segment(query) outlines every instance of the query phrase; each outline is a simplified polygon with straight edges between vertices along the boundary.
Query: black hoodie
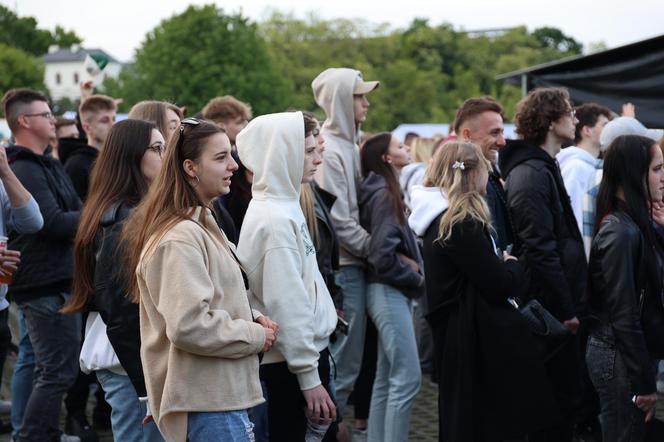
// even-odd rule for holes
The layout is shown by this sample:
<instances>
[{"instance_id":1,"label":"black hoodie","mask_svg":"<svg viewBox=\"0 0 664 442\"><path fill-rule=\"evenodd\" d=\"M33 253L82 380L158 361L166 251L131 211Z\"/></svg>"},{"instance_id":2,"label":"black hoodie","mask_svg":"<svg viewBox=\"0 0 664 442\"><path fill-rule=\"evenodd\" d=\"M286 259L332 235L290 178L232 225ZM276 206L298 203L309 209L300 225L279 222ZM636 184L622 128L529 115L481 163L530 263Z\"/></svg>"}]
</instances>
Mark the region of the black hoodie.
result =
<instances>
[{"instance_id":1,"label":"black hoodie","mask_svg":"<svg viewBox=\"0 0 664 442\"><path fill-rule=\"evenodd\" d=\"M587 277L587 265L581 236L557 163L541 148L522 140L510 140L501 151L499 160L500 168L506 178L507 201L520 249L520 258L530 273L530 296L539 300L562 322L578 315L578 304L584 291Z\"/></svg>"},{"instance_id":2,"label":"black hoodie","mask_svg":"<svg viewBox=\"0 0 664 442\"><path fill-rule=\"evenodd\" d=\"M61 164L49 155L38 155L26 148L19 146L13 146L7 149L8 159L12 169L25 188L30 192L38 204L44 220L44 226L40 232L31 234L14 234L10 236L9 248L21 251L21 263L13 277L13 281L9 288L9 292L17 302L69 290L73 273L73 243L80 216L81 202Z\"/></svg>"},{"instance_id":3,"label":"black hoodie","mask_svg":"<svg viewBox=\"0 0 664 442\"><path fill-rule=\"evenodd\" d=\"M60 151L60 160L64 166L65 171L69 176L76 192L81 200L85 200L88 192L90 174L95 161L99 153L98 150L84 143L76 143L66 144L67 148L65 152Z\"/></svg>"}]
</instances>

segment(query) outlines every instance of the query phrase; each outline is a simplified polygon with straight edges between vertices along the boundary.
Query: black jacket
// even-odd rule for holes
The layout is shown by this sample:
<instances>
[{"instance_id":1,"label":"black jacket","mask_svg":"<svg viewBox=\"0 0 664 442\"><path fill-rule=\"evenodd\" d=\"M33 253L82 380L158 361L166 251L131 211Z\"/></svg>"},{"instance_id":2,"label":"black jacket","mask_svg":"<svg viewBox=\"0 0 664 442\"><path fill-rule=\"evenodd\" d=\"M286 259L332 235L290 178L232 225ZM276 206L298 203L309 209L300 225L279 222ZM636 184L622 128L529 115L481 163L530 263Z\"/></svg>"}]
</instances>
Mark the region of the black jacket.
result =
<instances>
[{"instance_id":1,"label":"black jacket","mask_svg":"<svg viewBox=\"0 0 664 442\"><path fill-rule=\"evenodd\" d=\"M61 164L48 155L38 155L21 146L13 146L7 149L8 158L12 169L25 188L32 194L39 206L45 224L40 232L32 234L15 234L10 237L9 248L21 251L21 263L8 290L15 301L22 301L69 290L73 272L73 243L80 216L81 202Z\"/></svg>"},{"instance_id":2,"label":"black jacket","mask_svg":"<svg viewBox=\"0 0 664 442\"><path fill-rule=\"evenodd\" d=\"M84 145L78 148L61 159L65 169L71 180L75 189L81 200L85 200L88 192L90 175L94 163L99 154L98 150L90 146Z\"/></svg>"},{"instance_id":3,"label":"black jacket","mask_svg":"<svg viewBox=\"0 0 664 442\"><path fill-rule=\"evenodd\" d=\"M589 269L590 278L589 311L599 321L591 328L591 334L599 339L614 345L620 354L624 363L632 393L636 395L649 394L655 392L655 373L652 362L654 358L649 351L640 320L639 297L651 295L660 296L662 292L662 274L661 265L651 266L659 276L655 278L645 277L647 263L652 263L657 261L653 256L646 253L645 239L638 227L625 212L615 211L604 218L597 234L592 241Z\"/></svg>"},{"instance_id":4,"label":"black jacket","mask_svg":"<svg viewBox=\"0 0 664 442\"><path fill-rule=\"evenodd\" d=\"M506 247L514 242L514 236L512 223L507 204L507 197L502 185L500 175L495 172L490 172L487 185L487 203L489 207L492 219L492 226L495 232L494 238L497 246L502 250L506 250Z\"/></svg>"},{"instance_id":5,"label":"black jacket","mask_svg":"<svg viewBox=\"0 0 664 442\"><path fill-rule=\"evenodd\" d=\"M128 295L127 282L120 269L119 242L125 219L129 216L132 206L125 202L118 202L112 206L103 214L98 232L95 239L94 252L96 258L94 276L94 295L89 304L89 311L98 311L107 327L107 336L122 366L125 370L136 390L139 397L147 396L140 355L140 346L139 305L131 302Z\"/></svg>"},{"instance_id":6,"label":"black jacket","mask_svg":"<svg viewBox=\"0 0 664 442\"><path fill-rule=\"evenodd\" d=\"M229 241L235 245L237 245L239 238L239 234L232 217L227 209L224 205L224 201L223 197L218 197L213 202L212 207L214 216L218 226L220 229L226 236Z\"/></svg>"},{"instance_id":7,"label":"black jacket","mask_svg":"<svg viewBox=\"0 0 664 442\"><path fill-rule=\"evenodd\" d=\"M420 297L424 291L424 278L421 272L417 272L397 256L398 252L418 262L421 271L423 267L420 251L413 233L406 223L401 224L397 218L385 179L381 176L371 172L361 184L359 194L360 222L362 226L371 236L368 259L369 264L368 277L368 282L377 282L392 286L401 291L410 298Z\"/></svg>"},{"instance_id":8,"label":"black jacket","mask_svg":"<svg viewBox=\"0 0 664 442\"><path fill-rule=\"evenodd\" d=\"M587 264L581 235L557 163L541 148L520 140L510 140L500 153L500 168L506 178L507 201L514 226L520 260L530 273L530 297L536 298L561 321L571 319L579 314L579 302L585 289L587 274Z\"/></svg>"},{"instance_id":9,"label":"black jacket","mask_svg":"<svg viewBox=\"0 0 664 442\"><path fill-rule=\"evenodd\" d=\"M496 441L519 438L533 431L549 427L557 418L552 392L533 338L525 322L517 310L508 303L507 298L518 295L524 280L524 270L518 262L511 260L503 263L494 252L489 234L479 222L469 219L455 225L450 238L443 244L437 240L441 215L432 222L423 238L423 252L425 269L427 300L430 312L427 317L432 329L439 383L440 441Z\"/></svg>"},{"instance_id":10,"label":"black jacket","mask_svg":"<svg viewBox=\"0 0 664 442\"><path fill-rule=\"evenodd\" d=\"M335 273L339 268L339 245L337 237L332 224L330 212L334 203L337 200L335 196L319 187L316 182L311 182L314 198L314 207L318 231L318 236L316 239L316 252L318 267L329 291L336 308L341 310L343 305L343 294L340 286L336 284Z\"/></svg>"}]
</instances>

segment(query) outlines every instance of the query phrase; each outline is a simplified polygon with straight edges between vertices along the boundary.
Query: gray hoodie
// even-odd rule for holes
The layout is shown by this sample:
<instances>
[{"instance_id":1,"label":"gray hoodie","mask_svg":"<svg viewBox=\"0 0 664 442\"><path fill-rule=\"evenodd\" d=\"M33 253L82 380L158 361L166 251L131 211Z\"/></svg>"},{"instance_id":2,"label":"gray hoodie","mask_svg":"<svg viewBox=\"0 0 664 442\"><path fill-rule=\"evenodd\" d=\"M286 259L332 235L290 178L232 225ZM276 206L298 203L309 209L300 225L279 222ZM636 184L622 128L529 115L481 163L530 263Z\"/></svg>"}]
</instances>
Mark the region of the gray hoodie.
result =
<instances>
[{"instance_id":1,"label":"gray hoodie","mask_svg":"<svg viewBox=\"0 0 664 442\"><path fill-rule=\"evenodd\" d=\"M355 126L354 117L353 92L356 82L361 80L361 72L346 68L329 68L317 76L312 83L314 97L318 105L325 111L327 118L321 130L326 142L325 158L316 175L316 179L321 188L336 196L337 200L331 211L332 222L340 243L340 265L363 265L369 251L370 235L360 224L358 204L358 188L362 179L360 167L359 149L357 145L358 130Z\"/></svg>"}]
</instances>

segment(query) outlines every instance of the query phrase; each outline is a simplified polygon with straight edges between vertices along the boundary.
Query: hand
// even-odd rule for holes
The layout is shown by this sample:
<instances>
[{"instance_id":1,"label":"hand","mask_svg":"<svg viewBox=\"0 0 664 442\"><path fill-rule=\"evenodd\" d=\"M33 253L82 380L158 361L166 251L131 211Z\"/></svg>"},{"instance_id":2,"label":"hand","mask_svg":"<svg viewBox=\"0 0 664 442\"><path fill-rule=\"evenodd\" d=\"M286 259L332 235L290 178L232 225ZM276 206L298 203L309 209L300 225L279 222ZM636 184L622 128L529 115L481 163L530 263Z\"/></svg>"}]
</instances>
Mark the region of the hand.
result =
<instances>
[{"instance_id":1,"label":"hand","mask_svg":"<svg viewBox=\"0 0 664 442\"><path fill-rule=\"evenodd\" d=\"M83 101L92 95L93 95L94 91L94 87L93 82L92 80L88 80L80 83L81 102Z\"/></svg>"},{"instance_id":2,"label":"hand","mask_svg":"<svg viewBox=\"0 0 664 442\"><path fill-rule=\"evenodd\" d=\"M144 425L154 421L154 419L152 415L146 415L143 419L142 424Z\"/></svg>"},{"instance_id":3,"label":"hand","mask_svg":"<svg viewBox=\"0 0 664 442\"><path fill-rule=\"evenodd\" d=\"M663 227L664 227L664 204L657 202L653 202L655 203L651 203L651 205L653 220L659 225Z\"/></svg>"},{"instance_id":4,"label":"hand","mask_svg":"<svg viewBox=\"0 0 664 442\"><path fill-rule=\"evenodd\" d=\"M4 178L10 174L12 172L8 163L6 151L4 147L0 147L0 178Z\"/></svg>"},{"instance_id":5,"label":"hand","mask_svg":"<svg viewBox=\"0 0 664 442\"><path fill-rule=\"evenodd\" d=\"M398 258L411 267L414 271L419 273L420 272L419 265L416 261L412 259L401 253L397 253Z\"/></svg>"},{"instance_id":6,"label":"hand","mask_svg":"<svg viewBox=\"0 0 664 442\"><path fill-rule=\"evenodd\" d=\"M336 309L337 315L339 317L343 319L344 317L344 311L341 309Z\"/></svg>"},{"instance_id":7,"label":"hand","mask_svg":"<svg viewBox=\"0 0 664 442\"><path fill-rule=\"evenodd\" d=\"M622 116L630 117L635 118L636 115L635 108L634 104L627 102L622 105Z\"/></svg>"},{"instance_id":8,"label":"hand","mask_svg":"<svg viewBox=\"0 0 664 442\"><path fill-rule=\"evenodd\" d=\"M563 324L572 334L576 334L578 329L580 325L580 322L576 316L563 322Z\"/></svg>"},{"instance_id":9,"label":"hand","mask_svg":"<svg viewBox=\"0 0 664 442\"><path fill-rule=\"evenodd\" d=\"M265 353L269 351L276 341L276 335L275 331L271 328L265 327L264 325L265 336L266 334L264 346L260 352Z\"/></svg>"},{"instance_id":10,"label":"hand","mask_svg":"<svg viewBox=\"0 0 664 442\"><path fill-rule=\"evenodd\" d=\"M645 395L640 395L636 396L634 403L640 409L645 413L646 413L645 422L649 422L654 416L656 408L657 398L657 392L651 394Z\"/></svg>"},{"instance_id":11,"label":"hand","mask_svg":"<svg viewBox=\"0 0 664 442\"><path fill-rule=\"evenodd\" d=\"M509 260L513 260L518 261L518 259L514 256L511 255L505 251L503 251L503 261L505 262Z\"/></svg>"},{"instance_id":12,"label":"hand","mask_svg":"<svg viewBox=\"0 0 664 442\"><path fill-rule=\"evenodd\" d=\"M18 266L20 263L20 251L10 250L3 250L0 254L0 274L5 275L12 274L16 271Z\"/></svg>"},{"instance_id":13,"label":"hand","mask_svg":"<svg viewBox=\"0 0 664 442\"><path fill-rule=\"evenodd\" d=\"M308 420L322 425L327 425L336 420L336 407L334 403L331 399L328 393L322 385L318 385L312 389L302 391L307 405L305 413Z\"/></svg>"},{"instance_id":14,"label":"hand","mask_svg":"<svg viewBox=\"0 0 664 442\"><path fill-rule=\"evenodd\" d=\"M279 327L277 323L267 316L262 315L256 318L255 322L259 323L261 325L266 328L272 329L275 333L275 337L278 335Z\"/></svg>"}]
</instances>

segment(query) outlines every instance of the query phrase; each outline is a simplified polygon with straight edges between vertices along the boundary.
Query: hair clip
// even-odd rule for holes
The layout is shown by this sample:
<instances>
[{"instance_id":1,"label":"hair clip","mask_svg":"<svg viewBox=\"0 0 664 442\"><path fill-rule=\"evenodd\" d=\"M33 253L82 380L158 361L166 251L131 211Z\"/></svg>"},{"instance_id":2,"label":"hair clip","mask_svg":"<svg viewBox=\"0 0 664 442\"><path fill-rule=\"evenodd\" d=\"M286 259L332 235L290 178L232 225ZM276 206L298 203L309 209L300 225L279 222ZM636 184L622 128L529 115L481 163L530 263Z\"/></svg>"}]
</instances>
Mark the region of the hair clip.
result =
<instances>
[{"instance_id":1,"label":"hair clip","mask_svg":"<svg viewBox=\"0 0 664 442\"><path fill-rule=\"evenodd\" d=\"M452 169L458 169L465 170L465 165L463 161L457 161L452 165Z\"/></svg>"}]
</instances>

